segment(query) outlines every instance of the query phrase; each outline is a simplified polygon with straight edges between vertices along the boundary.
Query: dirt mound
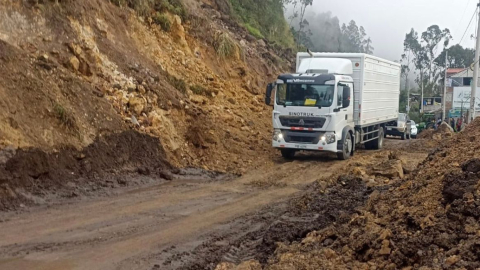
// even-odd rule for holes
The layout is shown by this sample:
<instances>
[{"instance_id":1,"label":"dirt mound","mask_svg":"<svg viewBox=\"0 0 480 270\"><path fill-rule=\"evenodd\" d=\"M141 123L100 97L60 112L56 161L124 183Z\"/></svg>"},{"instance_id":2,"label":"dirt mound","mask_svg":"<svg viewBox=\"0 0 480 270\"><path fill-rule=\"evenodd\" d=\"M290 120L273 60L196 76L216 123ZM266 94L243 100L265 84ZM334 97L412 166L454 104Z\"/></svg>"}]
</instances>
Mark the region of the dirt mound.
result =
<instances>
[{"instance_id":1,"label":"dirt mound","mask_svg":"<svg viewBox=\"0 0 480 270\"><path fill-rule=\"evenodd\" d=\"M323 230L310 233L301 243L282 247L276 251L276 257L266 269L284 269L291 265L304 269L315 269L319 268L336 269L344 268L353 269L369 268L373 265L381 269L408 269L424 267L438 269L442 268L447 269L453 268L472 269L480 267L480 254L478 250L480 243L480 195L478 191L480 173L480 142L476 139L480 134L480 120L478 119L467 127L467 132L463 132L433 152L420 164L418 168L403 180L398 181L382 191L374 191L365 205L364 209L355 214L346 222L329 227Z\"/></svg>"},{"instance_id":2,"label":"dirt mound","mask_svg":"<svg viewBox=\"0 0 480 270\"><path fill-rule=\"evenodd\" d=\"M442 124L435 130L431 129L427 129L423 131L419 134L418 138L423 139L429 139L440 140L450 138L454 135L454 131L446 122L442 122Z\"/></svg>"},{"instance_id":3,"label":"dirt mound","mask_svg":"<svg viewBox=\"0 0 480 270\"><path fill-rule=\"evenodd\" d=\"M116 175L128 173L155 174L161 177L168 175L172 167L166 159L165 152L159 139L133 131L127 131L122 133L114 134L96 139L94 143L80 151L70 147L66 147L56 152L48 153L38 149L21 149L2 153L9 153L10 158L0 165L0 209L10 209L18 207L18 202L29 203L28 193L41 197L47 192L55 192L68 185L82 186L91 181L97 181L99 185L104 185L102 178L108 175ZM125 185L126 183L118 183Z\"/></svg>"}]
</instances>

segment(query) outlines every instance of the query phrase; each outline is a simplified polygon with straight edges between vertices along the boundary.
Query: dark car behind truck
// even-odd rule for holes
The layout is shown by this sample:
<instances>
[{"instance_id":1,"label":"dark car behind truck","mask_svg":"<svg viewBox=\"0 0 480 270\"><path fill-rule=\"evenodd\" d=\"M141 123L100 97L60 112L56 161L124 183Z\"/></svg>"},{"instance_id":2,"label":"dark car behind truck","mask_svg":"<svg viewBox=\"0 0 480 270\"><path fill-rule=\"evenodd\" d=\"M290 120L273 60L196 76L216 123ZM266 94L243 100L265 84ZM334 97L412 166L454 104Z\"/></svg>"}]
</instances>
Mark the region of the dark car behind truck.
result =
<instances>
[{"instance_id":1,"label":"dark car behind truck","mask_svg":"<svg viewBox=\"0 0 480 270\"><path fill-rule=\"evenodd\" d=\"M385 136L392 136L401 137L402 140L409 139L411 138L411 121L408 115L404 113L400 113L398 118L396 121L392 121L386 124Z\"/></svg>"}]
</instances>

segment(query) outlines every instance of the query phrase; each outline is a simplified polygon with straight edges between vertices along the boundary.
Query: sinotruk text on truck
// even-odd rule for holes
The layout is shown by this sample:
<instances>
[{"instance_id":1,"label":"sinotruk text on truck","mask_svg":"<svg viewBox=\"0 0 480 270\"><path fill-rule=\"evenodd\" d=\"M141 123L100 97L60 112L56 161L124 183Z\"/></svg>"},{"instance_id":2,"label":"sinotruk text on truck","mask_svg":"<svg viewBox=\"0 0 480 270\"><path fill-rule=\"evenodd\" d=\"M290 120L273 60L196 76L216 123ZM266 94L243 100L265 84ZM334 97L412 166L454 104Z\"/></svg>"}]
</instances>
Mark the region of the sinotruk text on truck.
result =
<instances>
[{"instance_id":1,"label":"sinotruk text on truck","mask_svg":"<svg viewBox=\"0 0 480 270\"><path fill-rule=\"evenodd\" d=\"M345 160L354 154L357 145L363 144L368 149L382 149L386 124L398 118L401 68L400 64L366 54L348 53L309 53L297 53L296 73L279 75L275 83L269 84L265 99L266 104L271 104L273 95L273 129L272 146L280 150L283 156L288 159L294 158L296 151L323 151L336 153L339 159Z\"/></svg>"}]
</instances>

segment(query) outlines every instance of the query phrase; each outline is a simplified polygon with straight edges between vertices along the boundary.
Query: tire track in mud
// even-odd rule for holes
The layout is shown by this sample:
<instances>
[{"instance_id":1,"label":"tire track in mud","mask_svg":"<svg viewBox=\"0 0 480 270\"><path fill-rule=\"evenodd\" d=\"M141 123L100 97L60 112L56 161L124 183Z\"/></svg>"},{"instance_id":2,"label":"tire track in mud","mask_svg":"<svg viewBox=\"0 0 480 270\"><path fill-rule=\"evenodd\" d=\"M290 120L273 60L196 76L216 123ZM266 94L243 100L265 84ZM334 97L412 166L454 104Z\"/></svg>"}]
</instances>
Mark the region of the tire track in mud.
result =
<instances>
[{"instance_id":1,"label":"tire track in mud","mask_svg":"<svg viewBox=\"0 0 480 270\"><path fill-rule=\"evenodd\" d=\"M239 233L226 235L219 235L197 247L187 258L175 254L162 265L170 269L214 269L219 262L228 262L236 264L253 259L265 264L274 253L277 246L277 242L288 243L301 240L310 232L321 229L336 223L348 222L351 215L355 213L357 208L364 205L370 194L374 189L367 187L362 179L351 176L340 176L336 184L322 192L317 181L307 188L309 191L303 195L292 199L290 201L268 207L252 215L245 216L237 220L238 224L231 225L233 229ZM170 266L179 265L180 261L184 262L183 266L176 268Z\"/></svg>"}]
</instances>

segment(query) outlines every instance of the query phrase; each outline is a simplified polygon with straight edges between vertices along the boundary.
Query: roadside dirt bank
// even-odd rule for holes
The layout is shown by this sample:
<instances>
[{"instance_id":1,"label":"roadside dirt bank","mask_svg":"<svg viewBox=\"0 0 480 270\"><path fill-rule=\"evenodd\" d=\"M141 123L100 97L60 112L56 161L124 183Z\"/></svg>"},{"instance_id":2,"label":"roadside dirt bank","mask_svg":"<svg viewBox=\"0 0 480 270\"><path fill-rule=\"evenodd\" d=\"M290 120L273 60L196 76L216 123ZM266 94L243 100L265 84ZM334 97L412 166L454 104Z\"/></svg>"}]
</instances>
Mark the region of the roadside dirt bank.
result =
<instances>
[{"instance_id":1,"label":"roadside dirt bank","mask_svg":"<svg viewBox=\"0 0 480 270\"><path fill-rule=\"evenodd\" d=\"M53 152L45 152L39 149L22 149L6 148L0 151L0 210L13 210L25 207L27 205L46 203L56 197L61 198L76 197L86 195L100 189L106 189L122 186L133 185L126 176L135 174L156 176L160 179L173 180L172 172L179 172L166 161L165 152L159 139L151 136L133 131L126 131L119 133L97 138L92 144L79 151L72 147L65 147Z\"/></svg>"}]
</instances>

